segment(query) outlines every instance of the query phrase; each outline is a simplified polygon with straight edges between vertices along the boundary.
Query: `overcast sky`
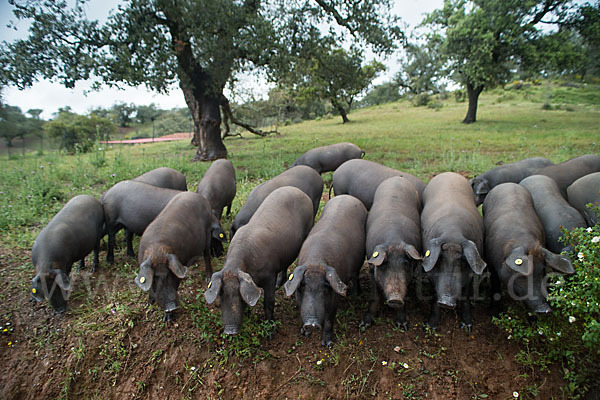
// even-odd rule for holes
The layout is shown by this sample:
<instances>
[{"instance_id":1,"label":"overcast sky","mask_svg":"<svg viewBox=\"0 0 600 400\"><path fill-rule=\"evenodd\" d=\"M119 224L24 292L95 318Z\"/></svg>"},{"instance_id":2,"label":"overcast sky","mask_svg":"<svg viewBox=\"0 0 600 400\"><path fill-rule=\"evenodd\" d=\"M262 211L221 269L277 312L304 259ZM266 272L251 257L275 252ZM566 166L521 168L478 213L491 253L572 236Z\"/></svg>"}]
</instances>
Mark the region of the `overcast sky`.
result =
<instances>
[{"instance_id":1,"label":"overcast sky","mask_svg":"<svg viewBox=\"0 0 600 400\"><path fill-rule=\"evenodd\" d=\"M42 118L49 119L59 108L68 106L78 113L83 114L94 108L101 107L108 108L114 104L123 102L144 105L155 103L159 108L168 109L175 107L186 107L183 95L176 85L168 95L159 95L148 91L143 88L127 88L123 90L106 88L98 92L89 90L89 83L83 82L78 83L74 89L66 89L59 84L46 81L40 81L28 89L21 91L14 87L5 88L3 92L3 99L6 104L20 107L25 112L30 109L43 109ZM424 15L443 5L443 0L395 0L394 11L412 28L421 21ZM9 42L26 35L28 23L16 21L12 12L12 6L8 4L8 0L0 0L0 40ZM105 20L110 10L115 8L118 0L91 0L88 5L88 17L92 19ZM397 70L396 55L387 62L391 74ZM17 22L17 30L6 28L9 21ZM377 81L390 80L385 75Z\"/></svg>"}]
</instances>

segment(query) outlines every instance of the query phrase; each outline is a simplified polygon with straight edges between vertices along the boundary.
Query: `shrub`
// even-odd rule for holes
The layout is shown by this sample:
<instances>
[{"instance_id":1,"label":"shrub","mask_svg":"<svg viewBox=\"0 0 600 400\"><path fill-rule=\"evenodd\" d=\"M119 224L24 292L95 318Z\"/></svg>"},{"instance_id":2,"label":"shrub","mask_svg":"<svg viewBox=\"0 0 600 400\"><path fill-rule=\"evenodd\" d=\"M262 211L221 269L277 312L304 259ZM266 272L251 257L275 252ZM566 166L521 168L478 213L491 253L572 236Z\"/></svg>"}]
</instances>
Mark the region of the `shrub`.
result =
<instances>
[{"instance_id":1,"label":"shrub","mask_svg":"<svg viewBox=\"0 0 600 400\"><path fill-rule=\"evenodd\" d=\"M412 103L415 107L424 106L428 105L431 100L429 94L425 93L420 93L412 98Z\"/></svg>"},{"instance_id":2,"label":"shrub","mask_svg":"<svg viewBox=\"0 0 600 400\"><path fill-rule=\"evenodd\" d=\"M544 370L551 362L559 361L563 363L563 374L568 383L565 388L569 398L581 398L590 388L599 373L600 351L600 267L600 225L589 228L577 228L570 232L564 231L563 241L570 244L574 247L573 261L575 272L572 276L554 276L550 281L548 301L553 309L553 314L531 322L531 318L525 311L514 308L502 314L499 319L494 319L495 323L505 328L509 334L509 338L514 338L526 346L518 358L524 363L530 363ZM536 356L530 357L533 352Z\"/></svg>"},{"instance_id":3,"label":"shrub","mask_svg":"<svg viewBox=\"0 0 600 400\"><path fill-rule=\"evenodd\" d=\"M454 92L454 94L456 102L465 102L466 98L466 93L464 90L460 89Z\"/></svg>"}]
</instances>

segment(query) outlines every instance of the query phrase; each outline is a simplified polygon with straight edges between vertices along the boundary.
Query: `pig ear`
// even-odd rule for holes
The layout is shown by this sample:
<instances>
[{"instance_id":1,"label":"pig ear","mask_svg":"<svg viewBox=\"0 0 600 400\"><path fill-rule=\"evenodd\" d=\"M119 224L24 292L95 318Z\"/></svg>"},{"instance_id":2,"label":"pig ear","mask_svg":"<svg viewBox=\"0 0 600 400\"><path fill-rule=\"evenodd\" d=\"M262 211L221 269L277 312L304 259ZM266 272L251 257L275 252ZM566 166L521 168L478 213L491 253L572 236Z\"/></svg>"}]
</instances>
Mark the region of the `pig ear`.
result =
<instances>
[{"instance_id":1,"label":"pig ear","mask_svg":"<svg viewBox=\"0 0 600 400\"><path fill-rule=\"evenodd\" d=\"M259 299L261 294L260 288L255 284L250 275L240 270L238 273L238 277L240 284L240 293L243 299L246 303L252 307L255 306Z\"/></svg>"},{"instance_id":2,"label":"pig ear","mask_svg":"<svg viewBox=\"0 0 600 400\"><path fill-rule=\"evenodd\" d=\"M302 281L306 266L302 265L295 268L284 285L285 293L288 298L295 292Z\"/></svg>"},{"instance_id":3,"label":"pig ear","mask_svg":"<svg viewBox=\"0 0 600 400\"><path fill-rule=\"evenodd\" d=\"M336 293L342 296L346 296L347 286L345 283L341 281L336 271L333 267L326 265L325 267L326 275L326 279L334 291Z\"/></svg>"},{"instance_id":4,"label":"pig ear","mask_svg":"<svg viewBox=\"0 0 600 400\"><path fill-rule=\"evenodd\" d=\"M551 267L555 270L564 274L573 274L575 271L571 262L567 257L553 253L543 247L542 251L543 251L546 264Z\"/></svg>"},{"instance_id":5,"label":"pig ear","mask_svg":"<svg viewBox=\"0 0 600 400\"><path fill-rule=\"evenodd\" d=\"M66 291L72 290L71 289L71 283L70 279L67 274L63 271L59 269L53 269L52 272L55 276L55 281L58 286L62 289Z\"/></svg>"},{"instance_id":6,"label":"pig ear","mask_svg":"<svg viewBox=\"0 0 600 400\"><path fill-rule=\"evenodd\" d=\"M41 302L44 298L42 290L41 279L39 274L37 274L32 280L31 292L30 292L32 297L38 302Z\"/></svg>"},{"instance_id":7,"label":"pig ear","mask_svg":"<svg viewBox=\"0 0 600 400\"><path fill-rule=\"evenodd\" d=\"M137 276L134 281L143 291L147 291L151 288L154 274L152 268L151 259L149 256L145 261L140 264L140 270Z\"/></svg>"},{"instance_id":8,"label":"pig ear","mask_svg":"<svg viewBox=\"0 0 600 400\"><path fill-rule=\"evenodd\" d=\"M478 275L481 275L486 266L486 264L481 257L474 242L470 241L471 240L467 240L462 243L463 250L463 254L474 272Z\"/></svg>"},{"instance_id":9,"label":"pig ear","mask_svg":"<svg viewBox=\"0 0 600 400\"><path fill-rule=\"evenodd\" d=\"M167 254L167 258L169 262L168 266L171 271L180 279L181 279L185 278L187 271L187 267L181 264L176 255L172 254Z\"/></svg>"},{"instance_id":10,"label":"pig ear","mask_svg":"<svg viewBox=\"0 0 600 400\"><path fill-rule=\"evenodd\" d=\"M531 275L533 271L533 263L531 258L525 251L524 247L518 247L513 250L511 254L506 258L505 263L507 267L525 276Z\"/></svg>"},{"instance_id":11,"label":"pig ear","mask_svg":"<svg viewBox=\"0 0 600 400\"><path fill-rule=\"evenodd\" d=\"M375 267L377 267L383 264L387 258L387 248L382 245L377 245L379 246L376 246L373 253L368 261L368 263L374 266Z\"/></svg>"},{"instance_id":12,"label":"pig ear","mask_svg":"<svg viewBox=\"0 0 600 400\"><path fill-rule=\"evenodd\" d=\"M490 189L488 180L483 178L474 178L471 180L471 184L473 188L474 193L477 195L487 194L488 193Z\"/></svg>"},{"instance_id":13,"label":"pig ear","mask_svg":"<svg viewBox=\"0 0 600 400\"><path fill-rule=\"evenodd\" d=\"M442 241L439 237L431 240L427 244L425 254L422 263L423 268L426 273L432 270L437 262L441 249Z\"/></svg>"},{"instance_id":14,"label":"pig ear","mask_svg":"<svg viewBox=\"0 0 600 400\"><path fill-rule=\"evenodd\" d=\"M212 304L216 299L217 296L219 295L222 284L222 278L223 274L222 270L217 272L213 273L207 289L204 293L205 300L208 304Z\"/></svg>"},{"instance_id":15,"label":"pig ear","mask_svg":"<svg viewBox=\"0 0 600 400\"><path fill-rule=\"evenodd\" d=\"M409 244L405 244L404 249L404 250L409 257L415 260L419 261L423 259L422 255L419 252L414 246Z\"/></svg>"}]
</instances>

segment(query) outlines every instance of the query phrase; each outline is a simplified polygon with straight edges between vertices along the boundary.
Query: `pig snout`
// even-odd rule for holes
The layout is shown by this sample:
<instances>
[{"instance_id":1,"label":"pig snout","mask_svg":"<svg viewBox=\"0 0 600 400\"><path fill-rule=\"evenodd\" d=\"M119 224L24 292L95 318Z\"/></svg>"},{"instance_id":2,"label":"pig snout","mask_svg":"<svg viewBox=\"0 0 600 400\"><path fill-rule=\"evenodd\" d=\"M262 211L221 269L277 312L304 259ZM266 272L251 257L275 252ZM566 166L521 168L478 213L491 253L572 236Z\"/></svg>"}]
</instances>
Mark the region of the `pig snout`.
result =
<instances>
[{"instance_id":1,"label":"pig snout","mask_svg":"<svg viewBox=\"0 0 600 400\"><path fill-rule=\"evenodd\" d=\"M535 307L535 313L539 315L543 315L551 313L552 311L551 307L546 303L544 303Z\"/></svg>"},{"instance_id":2,"label":"pig snout","mask_svg":"<svg viewBox=\"0 0 600 400\"><path fill-rule=\"evenodd\" d=\"M396 296L392 296L387 298L386 303L387 305L392 308L400 308L404 305L404 301L403 296L398 295Z\"/></svg>"},{"instance_id":3,"label":"pig snout","mask_svg":"<svg viewBox=\"0 0 600 400\"><path fill-rule=\"evenodd\" d=\"M164 309L165 313L170 313L176 311L178 307L176 303L174 302L169 302L165 305Z\"/></svg>"},{"instance_id":4,"label":"pig snout","mask_svg":"<svg viewBox=\"0 0 600 400\"><path fill-rule=\"evenodd\" d=\"M442 295L438 300L438 303L441 307L446 308L454 309L456 306L456 299L450 296L446 295Z\"/></svg>"},{"instance_id":5,"label":"pig snout","mask_svg":"<svg viewBox=\"0 0 600 400\"><path fill-rule=\"evenodd\" d=\"M302 329L301 330L301 334L308 336L314 331L323 329L322 328L322 326L318 319L314 317L312 317L304 320Z\"/></svg>"},{"instance_id":6,"label":"pig snout","mask_svg":"<svg viewBox=\"0 0 600 400\"><path fill-rule=\"evenodd\" d=\"M224 328L224 333L227 335L235 335L239 334L239 327L234 325L225 325Z\"/></svg>"}]
</instances>

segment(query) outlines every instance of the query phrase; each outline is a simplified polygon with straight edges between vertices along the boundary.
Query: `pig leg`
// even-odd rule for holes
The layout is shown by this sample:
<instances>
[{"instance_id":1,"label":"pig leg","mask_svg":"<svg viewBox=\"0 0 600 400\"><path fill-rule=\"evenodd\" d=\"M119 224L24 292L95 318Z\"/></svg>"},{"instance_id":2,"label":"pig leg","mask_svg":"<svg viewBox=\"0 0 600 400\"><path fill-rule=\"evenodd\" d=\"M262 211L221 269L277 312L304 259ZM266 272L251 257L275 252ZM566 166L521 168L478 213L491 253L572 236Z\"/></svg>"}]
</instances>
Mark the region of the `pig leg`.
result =
<instances>
[{"instance_id":1,"label":"pig leg","mask_svg":"<svg viewBox=\"0 0 600 400\"><path fill-rule=\"evenodd\" d=\"M500 313L502 296L501 285L500 279L496 270L488 267L490 270L490 282L491 286L490 307L490 313L492 317L498 317Z\"/></svg>"},{"instance_id":2,"label":"pig leg","mask_svg":"<svg viewBox=\"0 0 600 400\"><path fill-rule=\"evenodd\" d=\"M205 280L209 283L213 273L213 269L211 265L210 256L210 247L205 247L204 253L205 273Z\"/></svg>"},{"instance_id":3,"label":"pig leg","mask_svg":"<svg viewBox=\"0 0 600 400\"><path fill-rule=\"evenodd\" d=\"M372 294L372 299L370 303L368 311L365 314L359 326L361 328L369 328L373 323L374 318L379 315L383 302L383 298L377 285L374 281L372 273L371 272Z\"/></svg>"},{"instance_id":4,"label":"pig leg","mask_svg":"<svg viewBox=\"0 0 600 400\"><path fill-rule=\"evenodd\" d=\"M429 319L427 323L427 324L431 329L436 330L439 324L440 316L440 309L439 305L437 301L437 297L434 297L431 308Z\"/></svg>"},{"instance_id":5,"label":"pig leg","mask_svg":"<svg viewBox=\"0 0 600 400\"><path fill-rule=\"evenodd\" d=\"M277 278L276 289L282 287L285 283L287 279L287 267L277 275Z\"/></svg>"},{"instance_id":6,"label":"pig leg","mask_svg":"<svg viewBox=\"0 0 600 400\"><path fill-rule=\"evenodd\" d=\"M116 231L113 229L108 229L108 244L107 255L106 259L109 264L113 264L114 262L114 253L115 239Z\"/></svg>"},{"instance_id":7,"label":"pig leg","mask_svg":"<svg viewBox=\"0 0 600 400\"><path fill-rule=\"evenodd\" d=\"M335 319L337 308L337 299L333 303L325 307L325 314L321 345L324 346L329 347L333 345L333 336L334 338L333 324Z\"/></svg>"},{"instance_id":8,"label":"pig leg","mask_svg":"<svg viewBox=\"0 0 600 400\"><path fill-rule=\"evenodd\" d=\"M92 273L96 271L99 265L99 256L100 246L100 242L98 241L94 249L93 258L93 265L91 271Z\"/></svg>"},{"instance_id":9,"label":"pig leg","mask_svg":"<svg viewBox=\"0 0 600 400\"><path fill-rule=\"evenodd\" d=\"M360 296L361 292L359 276L358 272L352 279L353 291L356 297Z\"/></svg>"},{"instance_id":10,"label":"pig leg","mask_svg":"<svg viewBox=\"0 0 600 400\"><path fill-rule=\"evenodd\" d=\"M270 279L263 288L264 296L264 305L265 321L274 321L274 309L275 299L276 283L276 279ZM268 338L271 339L273 338L274 328L269 334Z\"/></svg>"},{"instance_id":11,"label":"pig leg","mask_svg":"<svg viewBox=\"0 0 600 400\"><path fill-rule=\"evenodd\" d=\"M227 206L226 216L229 217L231 212L231 205L233 204L229 203Z\"/></svg>"},{"instance_id":12,"label":"pig leg","mask_svg":"<svg viewBox=\"0 0 600 400\"><path fill-rule=\"evenodd\" d=\"M132 232L127 229L125 229L126 238L127 250L127 255L130 257L135 258L135 254L133 248L133 243L132 245L134 233Z\"/></svg>"},{"instance_id":13,"label":"pig leg","mask_svg":"<svg viewBox=\"0 0 600 400\"><path fill-rule=\"evenodd\" d=\"M396 309L396 314L395 325L397 329L398 329L402 328L404 331L408 331L408 325L406 317L405 307L406 306L402 305Z\"/></svg>"},{"instance_id":14,"label":"pig leg","mask_svg":"<svg viewBox=\"0 0 600 400\"><path fill-rule=\"evenodd\" d=\"M472 296L472 281L468 286L467 291L466 289L467 294L461 302L461 319L460 328L466 330L469 335L472 330L472 323L471 302L470 300Z\"/></svg>"}]
</instances>

